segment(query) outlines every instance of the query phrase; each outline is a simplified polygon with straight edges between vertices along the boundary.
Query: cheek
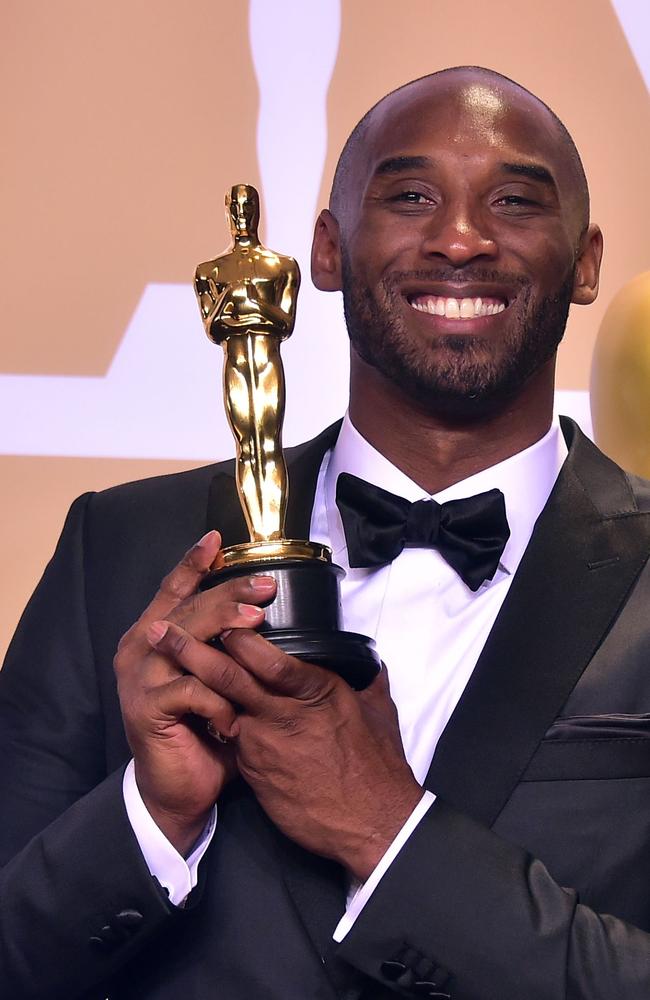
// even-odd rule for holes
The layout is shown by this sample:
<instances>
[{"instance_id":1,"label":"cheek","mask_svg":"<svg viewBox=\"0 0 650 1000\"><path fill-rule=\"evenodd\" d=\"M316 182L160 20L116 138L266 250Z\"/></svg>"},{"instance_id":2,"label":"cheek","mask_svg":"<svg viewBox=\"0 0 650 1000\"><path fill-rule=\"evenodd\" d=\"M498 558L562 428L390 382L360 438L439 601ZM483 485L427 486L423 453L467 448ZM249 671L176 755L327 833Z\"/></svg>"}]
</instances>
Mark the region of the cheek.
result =
<instances>
[{"instance_id":1,"label":"cheek","mask_svg":"<svg viewBox=\"0 0 650 1000\"><path fill-rule=\"evenodd\" d=\"M417 252L420 244L417 234L393 230L378 226L369 226L349 244L349 259L355 277L365 280L380 279L388 272L408 270L418 266L419 260Z\"/></svg>"},{"instance_id":2,"label":"cheek","mask_svg":"<svg viewBox=\"0 0 650 1000\"><path fill-rule=\"evenodd\" d=\"M527 259L539 273L565 273L573 260L575 247L570 235L560 219L547 219L541 224L523 228L519 231L511 234L512 245L517 247L519 253Z\"/></svg>"},{"instance_id":3,"label":"cheek","mask_svg":"<svg viewBox=\"0 0 650 1000\"><path fill-rule=\"evenodd\" d=\"M565 282L572 273L575 266L574 254L564 235L559 239L557 235L549 234L543 237L538 234L528 234L522 233L518 239L510 239L507 244L506 255L516 262L516 266L528 275L533 286L544 296L555 293Z\"/></svg>"}]
</instances>

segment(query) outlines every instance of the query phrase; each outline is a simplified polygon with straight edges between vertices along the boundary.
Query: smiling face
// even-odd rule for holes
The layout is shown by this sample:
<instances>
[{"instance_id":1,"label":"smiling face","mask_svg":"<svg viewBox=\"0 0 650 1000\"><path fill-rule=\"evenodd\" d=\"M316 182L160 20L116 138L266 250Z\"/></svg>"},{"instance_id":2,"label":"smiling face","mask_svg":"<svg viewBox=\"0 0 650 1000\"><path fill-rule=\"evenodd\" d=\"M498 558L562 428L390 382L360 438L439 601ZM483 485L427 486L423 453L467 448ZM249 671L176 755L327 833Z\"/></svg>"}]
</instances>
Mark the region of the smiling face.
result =
<instances>
[{"instance_id":1,"label":"smiling face","mask_svg":"<svg viewBox=\"0 0 650 1000\"><path fill-rule=\"evenodd\" d=\"M586 225L586 194L579 164L553 117L543 105L520 88L471 71L435 75L401 89L375 107L352 154L332 203L334 215L324 214L316 234L313 280L323 289L342 288L354 365L360 359L428 411L459 417L481 415L517 394L533 375L545 369L552 380L552 360L564 330L570 301L589 302L596 294L600 236Z\"/></svg>"}]
</instances>

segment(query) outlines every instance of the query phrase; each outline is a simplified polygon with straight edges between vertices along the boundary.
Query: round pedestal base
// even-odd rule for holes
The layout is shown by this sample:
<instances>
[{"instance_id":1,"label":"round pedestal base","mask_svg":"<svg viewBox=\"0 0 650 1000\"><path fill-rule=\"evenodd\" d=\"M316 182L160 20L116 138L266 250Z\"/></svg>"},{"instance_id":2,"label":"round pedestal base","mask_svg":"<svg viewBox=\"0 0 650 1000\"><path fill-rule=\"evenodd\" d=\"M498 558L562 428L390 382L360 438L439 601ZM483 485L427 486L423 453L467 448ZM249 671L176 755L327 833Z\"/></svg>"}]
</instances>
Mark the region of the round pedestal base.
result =
<instances>
[{"instance_id":1,"label":"round pedestal base","mask_svg":"<svg viewBox=\"0 0 650 1000\"><path fill-rule=\"evenodd\" d=\"M225 567L212 573L202 582L201 589L208 589L234 577L255 574L272 576L277 582L276 598L266 607L265 620L259 630L264 637L290 655L329 669L340 675L353 689L360 690L368 686L381 669L381 662L373 640L366 636L341 630L339 583L344 571L332 563L309 559L288 560ZM216 637L211 641L215 648L221 648L220 640Z\"/></svg>"}]
</instances>

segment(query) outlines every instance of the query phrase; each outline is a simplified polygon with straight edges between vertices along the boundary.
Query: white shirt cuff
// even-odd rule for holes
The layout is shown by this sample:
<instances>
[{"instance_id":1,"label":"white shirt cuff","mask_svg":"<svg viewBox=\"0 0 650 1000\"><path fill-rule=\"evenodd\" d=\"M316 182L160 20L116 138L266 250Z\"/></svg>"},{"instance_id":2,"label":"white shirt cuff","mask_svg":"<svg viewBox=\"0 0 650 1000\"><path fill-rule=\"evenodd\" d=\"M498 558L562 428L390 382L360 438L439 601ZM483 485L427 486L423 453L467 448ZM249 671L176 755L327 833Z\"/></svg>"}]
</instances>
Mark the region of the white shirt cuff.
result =
<instances>
[{"instance_id":1,"label":"white shirt cuff","mask_svg":"<svg viewBox=\"0 0 650 1000\"><path fill-rule=\"evenodd\" d=\"M135 778L134 763L131 759L126 769L123 780L123 795L128 818L150 872L167 891L172 904L180 906L195 887L198 880L198 866L210 843L216 827L217 811L216 804L206 826L188 858L184 859L166 838L149 813L141 797Z\"/></svg>"},{"instance_id":2,"label":"white shirt cuff","mask_svg":"<svg viewBox=\"0 0 650 1000\"><path fill-rule=\"evenodd\" d=\"M382 878L412 833L435 800L435 794L426 790L419 802L373 871L368 878L349 899L345 913L339 922L333 934L335 942L341 942L346 936Z\"/></svg>"}]
</instances>

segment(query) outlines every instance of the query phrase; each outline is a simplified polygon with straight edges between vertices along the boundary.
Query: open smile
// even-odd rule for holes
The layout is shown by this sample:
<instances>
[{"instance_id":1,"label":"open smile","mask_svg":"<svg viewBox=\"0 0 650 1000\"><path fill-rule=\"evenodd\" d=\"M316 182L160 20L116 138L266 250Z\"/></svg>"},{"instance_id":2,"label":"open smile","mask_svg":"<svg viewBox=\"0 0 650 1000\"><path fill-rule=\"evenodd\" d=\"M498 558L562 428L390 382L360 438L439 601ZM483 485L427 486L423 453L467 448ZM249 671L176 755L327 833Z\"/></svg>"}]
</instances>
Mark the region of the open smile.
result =
<instances>
[{"instance_id":1,"label":"open smile","mask_svg":"<svg viewBox=\"0 0 650 1000\"><path fill-rule=\"evenodd\" d=\"M415 310L448 319L460 321L495 315L504 311L509 304L505 297L497 296L454 297L428 294L408 295L409 305Z\"/></svg>"}]
</instances>

